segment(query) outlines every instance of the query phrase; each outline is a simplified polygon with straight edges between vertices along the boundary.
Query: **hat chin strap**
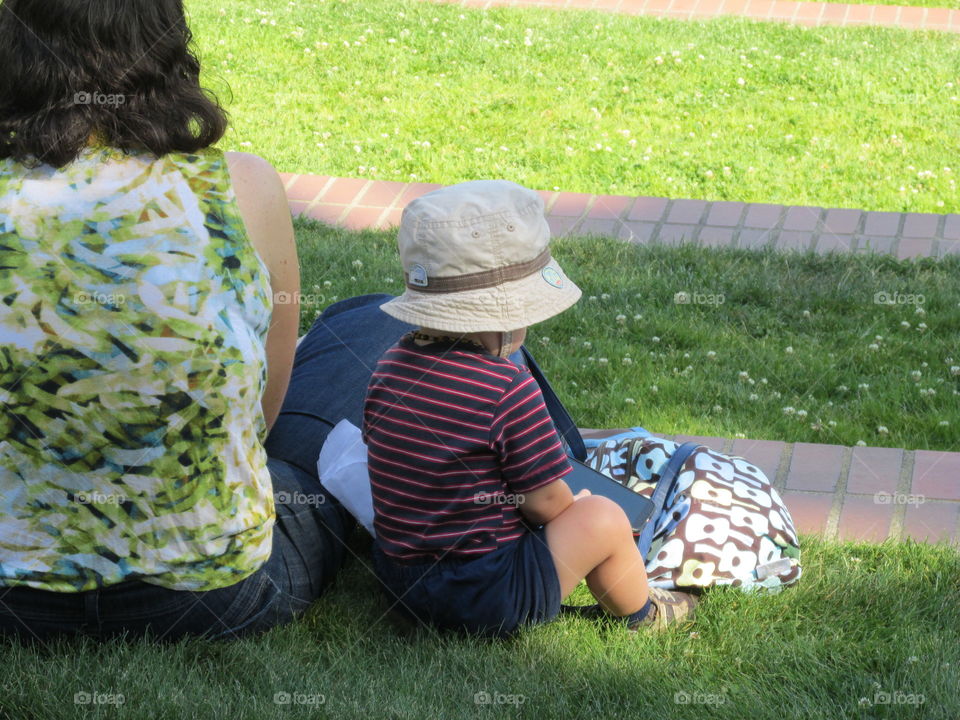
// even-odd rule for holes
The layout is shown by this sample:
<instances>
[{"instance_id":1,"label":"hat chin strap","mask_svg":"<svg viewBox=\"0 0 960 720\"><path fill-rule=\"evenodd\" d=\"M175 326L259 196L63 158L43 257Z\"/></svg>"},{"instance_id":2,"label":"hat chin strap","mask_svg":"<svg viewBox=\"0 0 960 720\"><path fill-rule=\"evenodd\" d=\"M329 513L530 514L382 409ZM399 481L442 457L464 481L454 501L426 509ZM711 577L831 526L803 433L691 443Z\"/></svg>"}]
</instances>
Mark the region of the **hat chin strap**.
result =
<instances>
[{"instance_id":1,"label":"hat chin strap","mask_svg":"<svg viewBox=\"0 0 960 720\"><path fill-rule=\"evenodd\" d=\"M501 341L498 356L502 358L508 358L511 354L511 348L513 343L514 331L501 332Z\"/></svg>"}]
</instances>

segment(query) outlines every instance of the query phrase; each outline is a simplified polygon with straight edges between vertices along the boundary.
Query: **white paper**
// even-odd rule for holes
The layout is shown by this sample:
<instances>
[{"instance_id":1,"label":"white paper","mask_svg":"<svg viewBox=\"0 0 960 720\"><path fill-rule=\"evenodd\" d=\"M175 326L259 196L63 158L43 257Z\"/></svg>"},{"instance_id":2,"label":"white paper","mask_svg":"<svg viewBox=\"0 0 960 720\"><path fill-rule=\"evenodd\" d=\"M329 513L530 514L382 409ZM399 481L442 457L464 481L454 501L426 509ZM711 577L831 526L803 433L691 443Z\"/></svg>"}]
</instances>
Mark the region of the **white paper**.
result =
<instances>
[{"instance_id":1,"label":"white paper","mask_svg":"<svg viewBox=\"0 0 960 720\"><path fill-rule=\"evenodd\" d=\"M319 455L317 466L320 479L326 489L333 494L368 532L374 536L372 495L367 466L367 449L362 440L362 431L345 419L339 422L328 435Z\"/></svg>"}]
</instances>

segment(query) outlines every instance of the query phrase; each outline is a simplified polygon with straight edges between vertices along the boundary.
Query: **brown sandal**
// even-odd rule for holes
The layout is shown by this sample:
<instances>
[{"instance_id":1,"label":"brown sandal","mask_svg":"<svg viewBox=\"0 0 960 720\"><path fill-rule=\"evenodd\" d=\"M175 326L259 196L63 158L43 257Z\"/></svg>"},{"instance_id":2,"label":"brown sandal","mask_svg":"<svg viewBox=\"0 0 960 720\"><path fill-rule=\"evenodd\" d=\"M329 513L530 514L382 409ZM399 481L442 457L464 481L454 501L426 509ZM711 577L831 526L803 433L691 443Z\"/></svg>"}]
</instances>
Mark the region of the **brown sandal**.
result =
<instances>
[{"instance_id":1,"label":"brown sandal","mask_svg":"<svg viewBox=\"0 0 960 720\"><path fill-rule=\"evenodd\" d=\"M650 587L649 592L651 608L646 617L639 621L628 626L631 631L636 631L649 627L656 631L661 631L667 628L672 623L693 621L695 614L695 608L698 602L698 597L689 593L671 591Z\"/></svg>"}]
</instances>

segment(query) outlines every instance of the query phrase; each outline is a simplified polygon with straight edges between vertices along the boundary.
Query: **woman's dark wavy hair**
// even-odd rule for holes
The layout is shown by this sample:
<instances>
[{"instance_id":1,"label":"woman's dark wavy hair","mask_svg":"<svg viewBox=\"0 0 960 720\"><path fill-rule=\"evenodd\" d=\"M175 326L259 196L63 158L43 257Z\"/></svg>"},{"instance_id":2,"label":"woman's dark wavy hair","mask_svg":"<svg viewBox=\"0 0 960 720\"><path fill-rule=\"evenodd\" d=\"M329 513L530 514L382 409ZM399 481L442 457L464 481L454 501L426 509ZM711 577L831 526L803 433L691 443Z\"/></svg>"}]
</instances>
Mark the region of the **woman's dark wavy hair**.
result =
<instances>
[{"instance_id":1,"label":"woman's dark wavy hair","mask_svg":"<svg viewBox=\"0 0 960 720\"><path fill-rule=\"evenodd\" d=\"M74 160L94 136L103 144L129 152L149 151L159 157L172 152L194 152L218 142L227 129L227 115L216 99L199 85L200 63L190 47L192 38L184 13L183 0L0 0L0 159L11 158L32 167L44 163L60 168Z\"/></svg>"}]
</instances>

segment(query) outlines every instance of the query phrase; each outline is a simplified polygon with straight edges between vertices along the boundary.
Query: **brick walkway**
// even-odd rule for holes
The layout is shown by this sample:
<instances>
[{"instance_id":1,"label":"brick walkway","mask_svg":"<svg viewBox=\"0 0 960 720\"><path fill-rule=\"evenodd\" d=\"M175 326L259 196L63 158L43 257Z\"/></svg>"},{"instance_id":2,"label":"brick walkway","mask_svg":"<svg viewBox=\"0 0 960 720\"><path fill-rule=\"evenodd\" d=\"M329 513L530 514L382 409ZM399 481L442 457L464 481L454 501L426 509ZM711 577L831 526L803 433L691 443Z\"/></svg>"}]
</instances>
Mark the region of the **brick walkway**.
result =
<instances>
[{"instance_id":1,"label":"brick walkway","mask_svg":"<svg viewBox=\"0 0 960 720\"><path fill-rule=\"evenodd\" d=\"M887 538L960 544L960 452L910 451L895 448L849 447L830 445L679 435L659 435L678 442L696 441L718 451L745 457L762 469L784 498L799 532L844 540L882 541ZM585 430L583 435L599 437L611 432Z\"/></svg>"},{"instance_id":2,"label":"brick walkway","mask_svg":"<svg viewBox=\"0 0 960 720\"><path fill-rule=\"evenodd\" d=\"M842 26L873 25L904 28L960 32L960 10L941 8L814 2L797 2L790 0L437 0L477 8L506 7L541 7L561 9L587 9L636 15L667 17L681 19L707 19L724 15L758 20L779 21L809 26L838 25Z\"/></svg>"},{"instance_id":3,"label":"brick walkway","mask_svg":"<svg viewBox=\"0 0 960 720\"><path fill-rule=\"evenodd\" d=\"M902 259L960 254L960 214L949 215L887 212L865 212L860 210L642 197L611 196L560 192L541 192L547 206L547 218L555 235L576 234L608 235L639 243L661 242L672 245L687 242L709 247L759 248L769 246L781 249L888 253ZM388 227L399 223L402 210L411 200L441 186L437 185L306 175L284 175L292 213L355 229Z\"/></svg>"}]
</instances>

